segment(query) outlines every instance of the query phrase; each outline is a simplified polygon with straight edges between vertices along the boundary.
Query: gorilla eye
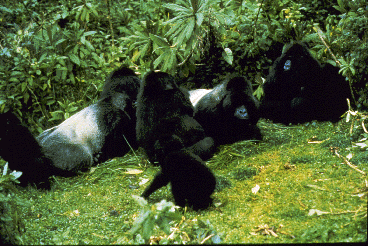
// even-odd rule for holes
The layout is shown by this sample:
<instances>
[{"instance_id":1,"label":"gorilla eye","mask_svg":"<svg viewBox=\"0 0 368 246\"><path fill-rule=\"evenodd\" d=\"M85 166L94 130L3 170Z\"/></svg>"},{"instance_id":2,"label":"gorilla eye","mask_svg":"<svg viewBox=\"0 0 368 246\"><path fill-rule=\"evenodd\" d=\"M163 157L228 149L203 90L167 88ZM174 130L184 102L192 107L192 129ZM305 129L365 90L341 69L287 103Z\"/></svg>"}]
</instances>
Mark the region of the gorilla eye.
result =
<instances>
[{"instance_id":1,"label":"gorilla eye","mask_svg":"<svg viewBox=\"0 0 368 246\"><path fill-rule=\"evenodd\" d=\"M290 70L291 66L291 60L286 60L285 64L284 65L284 70L286 71Z\"/></svg>"},{"instance_id":2,"label":"gorilla eye","mask_svg":"<svg viewBox=\"0 0 368 246\"><path fill-rule=\"evenodd\" d=\"M234 116L240 119L249 119L249 117L246 109L244 105L240 107L238 107L235 111Z\"/></svg>"}]
</instances>

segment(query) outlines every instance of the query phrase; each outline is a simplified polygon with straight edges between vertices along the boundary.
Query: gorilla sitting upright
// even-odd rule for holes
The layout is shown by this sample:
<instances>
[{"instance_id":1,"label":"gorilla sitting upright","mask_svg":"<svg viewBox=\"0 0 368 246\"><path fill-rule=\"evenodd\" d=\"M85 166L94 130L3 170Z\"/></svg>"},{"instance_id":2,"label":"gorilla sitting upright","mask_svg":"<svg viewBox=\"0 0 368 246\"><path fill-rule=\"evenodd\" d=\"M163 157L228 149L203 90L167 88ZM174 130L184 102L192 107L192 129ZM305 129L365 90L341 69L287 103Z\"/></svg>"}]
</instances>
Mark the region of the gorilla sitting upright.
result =
<instances>
[{"instance_id":1,"label":"gorilla sitting upright","mask_svg":"<svg viewBox=\"0 0 368 246\"><path fill-rule=\"evenodd\" d=\"M273 122L286 124L291 123L295 124L302 123L314 120L337 122L342 114L348 109L346 99L350 97L349 85L342 75L338 75L338 69L329 64L322 66L319 63L310 53L306 44L299 42L292 42L285 47L285 51L275 61L270 69L270 72L263 86L265 96L262 101L260 109L261 113L261 117L273 120Z\"/></svg>"},{"instance_id":2,"label":"gorilla sitting upright","mask_svg":"<svg viewBox=\"0 0 368 246\"><path fill-rule=\"evenodd\" d=\"M194 107L194 117L203 127L207 135L214 139L216 146L233 143L239 141L249 139L254 139L261 140L262 138L259 128L256 125L259 118L259 101L253 95L253 90L250 82L243 77L233 75L231 79L224 82L211 89L200 89L189 91L191 101Z\"/></svg>"},{"instance_id":3,"label":"gorilla sitting upright","mask_svg":"<svg viewBox=\"0 0 368 246\"><path fill-rule=\"evenodd\" d=\"M135 110L133 105L136 100L141 81L139 79L131 69L125 67L121 67L115 71L107 78L99 101L82 110L66 120L59 125L44 131L37 138L46 156L52 160L54 166L61 169L75 172L79 171L83 171L95 164L108 160L110 158L122 156L128 152L130 148L137 148L135 131L136 119Z\"/></svg>"},{"instance_id":4,"label":"gorilla sitting upright","mask_svg":"<svg viewBox=\"0 0 368 246\"><path fill-rule=\"evenodd\" d=\"M189 100L189 96L185 90L178 88L173 77L163 72L149 72L145 77L138 96L137 103L137 140L140 146L143 147L147 155L151 162L158 161L161 169L156 175L151 183L141 195L146 198L156 190L166 185L170 182L175 203L180 206L185 206L186 203L195 210L207 208L212 203L211 195L215 189L216 181L212 173L203 162L200 156L213 151L213 139L205 136L204 130L193 117L193 107Z\"/></svg>"}]
</instances>

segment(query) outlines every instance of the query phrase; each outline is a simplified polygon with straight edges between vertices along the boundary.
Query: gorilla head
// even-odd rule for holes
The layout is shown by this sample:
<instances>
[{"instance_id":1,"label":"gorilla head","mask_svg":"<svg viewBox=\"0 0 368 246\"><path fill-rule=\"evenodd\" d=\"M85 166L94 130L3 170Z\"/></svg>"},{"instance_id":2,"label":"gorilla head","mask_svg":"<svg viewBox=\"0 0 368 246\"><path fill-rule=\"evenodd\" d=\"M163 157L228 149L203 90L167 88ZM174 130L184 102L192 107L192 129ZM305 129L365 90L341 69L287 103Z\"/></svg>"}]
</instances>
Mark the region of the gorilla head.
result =
<instances>
[{"instance_id":1,"label":"gorilla head","mask_svg":"<svg viewBox=\"0 0 368 246\"><path fill-rule=\"evenodd\" d=\"M270 70L263 88L265 96L265 100L281 100L288 101L293 99L297 95L298 95L305 86L316 86L321 72L321 67L318 61L312 57L306 44L299 42L293 43L293 42L287 45L286 44L284 51L281 56L276 59ZM282 86L279 85L282 80Z\"/></svg>"},{"instance_id":2,"label":"gorilla head","mask_svg":"<svg viewBox=\"0 0 368 246\"><path fill-rule=\"evenodd\" d=\"M254 97L251 83L243 77L233 76L230 80L226 81L210 90L198 89L199 90L190 91L190 99L194 106L194 117L202 126L205 130L206 134L214 139L216 145L229 144L237 141L255 138L256 139L260 139L262 138L259 130L256 124L259 118L259 111L258 113L259 104L258 100Z\"/></svg>"}]
</instances>

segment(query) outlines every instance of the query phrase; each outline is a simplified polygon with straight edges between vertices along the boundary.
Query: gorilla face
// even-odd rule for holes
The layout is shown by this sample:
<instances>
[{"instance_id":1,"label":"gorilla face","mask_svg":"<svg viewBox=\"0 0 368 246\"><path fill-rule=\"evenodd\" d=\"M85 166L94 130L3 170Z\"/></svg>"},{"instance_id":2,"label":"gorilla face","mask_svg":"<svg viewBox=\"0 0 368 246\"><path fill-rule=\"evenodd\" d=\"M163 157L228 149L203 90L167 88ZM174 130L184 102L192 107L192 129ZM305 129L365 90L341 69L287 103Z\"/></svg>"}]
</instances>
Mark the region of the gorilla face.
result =
<instances>
[{"instance_id":1,"label":"gorilla face","mask_svg":"<svg viewBox=\"0 0 368 246\"><path fill-rule=\"evenodd\" d=\"M291 60L286 60L285 64L284 65L284 71L286 71L290 70L291 66Z\"/></svg>"},{"instance_id":2,"label":"gorilla face","mask_svg":"<svg viewBox=\"0 0 368 246\"><path fill-rule=\"evenodd\" d=\"M242 106L236 108L234 115L236 117L240 119L249 119L249 116L246 108L243 104Z\"/></svg>"}]
</instances>

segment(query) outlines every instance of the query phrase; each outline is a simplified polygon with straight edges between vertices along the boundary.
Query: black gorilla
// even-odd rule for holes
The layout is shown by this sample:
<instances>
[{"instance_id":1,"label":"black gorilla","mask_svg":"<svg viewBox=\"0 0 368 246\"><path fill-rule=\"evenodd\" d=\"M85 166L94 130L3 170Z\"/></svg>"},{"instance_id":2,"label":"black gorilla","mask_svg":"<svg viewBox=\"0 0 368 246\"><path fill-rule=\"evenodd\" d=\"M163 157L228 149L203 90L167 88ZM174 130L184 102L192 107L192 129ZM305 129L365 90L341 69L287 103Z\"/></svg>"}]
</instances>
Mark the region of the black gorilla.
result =
<instances>
[{"instance_id":1,"label":"black gorilla","mask_svg":"<svg viewBox=\"0 0 368 246\"><path fill-rule=\"evenodd\" d=\"M253 95L252 84L243 77L233 76L231 79L224 82L209 90L201 89L189 91L191 101L194 106L194 117L203 127L207 135L214 139L216 146L224 144L230 144L241 140L252 139L262 139L262 137L259 129L256 125L259 118L259 102Z\"/></svg>"},{"instance_id":2,"label":"black gorilla","mask_svg":"<svg viewBox=\"0 0 368 246\"><path fill-rule=\"evenodd\" d=\"M44 155L40 146L27 127L23 126L20 120L12 113L8 112L6 113L0 114L0 156L9 163L9 168L13 170L22 171L22 176L18 179L24 186L30 183L34 183L40 188L49 188L49 184L48 180L49 176L54 174L64 176L72 175L68 172L54 167L52 161Z\"/></svg>"},{"instance_id":3,"label":"black gorilla","mask_svg":"<svg viewBox=\"0 0 368 246\"><path fill-rule=\"evenodd\" d=\"M265 96L262 101L260 109L261 113L261 117L273 120L273 121L286 124L291 123L302 123L314 120L337 122L339 118L347 109L346 98L350 98L349 86L344 77L338 74L338 69L329 64L321 66L317 60L313 58L305 44L300 42L292 42L286 46L285 50L280 57L276 59L263 86Z\"/></svg>"},{"instance_id":4,"label":"black gorilla","mask_svg":"<svg viewBox=\"0 0 368 246\"><path fill-rule=\"evenodd\" d=\"M114 157L122 156L128 152L130 147L137 148L135 132L136 118L133 102L135 102L141 82L134 72L128 68L122 67L115 71L107 78L99 101L82 110L66 120L59 125L47 130L40 134L37 138L46 156L52 160L54 166L61 169L75 172L84 170L100 162L102 162Z\"/></svg>"},{"instance_id":5,"label":"black gorilla","mask_svg":"<svg viewBox=\"0 0 368 246\"><path fill-rule=\"evenodd\" d=\"M176 204L184 207L186 202L195 209L203 209L209 206L212 200L210 196L213 192L215 188L216 182L215 178L211 172L204 164L199 156L210 154L213 150L213 140L205 136L204 131L201 126L193 117L193 106L191 105L187 91L177 87L173 77L163 72L149 72L145 77L138 96L137 103L137 140L140 146L144 148L147 155L151 162L158 161L161 168L147 189L143 192L142 196L146 198L156 190L166 185L171 182L172 190Z\"/></svg>"},{"instance_id":6,"label":"black gorilla","mask_svg":"<svg viewBox=\"0 0 368 246\"><path fill-rule=\"evenodd\" d=\"M156 175L154 179L141 196L146 198L156 190L166 185L171 182L172 191L176 205L183 207L187 204L195 210L204 209L211 205L212 201L211 195L215 189L216 183L216 179L210 170L199 157L186 149L182 149L182 150L169 153L161 163L161 170Z\"/></svg>"},{"instance_id":7,"label":"black gorilla","mask_svg":"<svg viewBox=\"0 0 368 246\"><path fill-rule=\"evenodd\" d=\"M193 119L193 107L189 100L189 96L187 91L177 86L173 77L165 73L161 72L156 73L150 72L145 77L144 83L139 92L137 104L137 139L139 146L143 147L151 163L158 161L157 156L157 146L156 140L161 139L161 146L165 137L165 142L170 141L174 135L175 142L180 142L180 146L176 148L171 146L171 151L178 150L183 147L190 148L189 150L203 159L208 159L212 154L214 150L213 145L213 139L205 136L205 133L202 127L197 121ZM177 146L173 143L172 146Z\"/></svg>"}]
</instances>

